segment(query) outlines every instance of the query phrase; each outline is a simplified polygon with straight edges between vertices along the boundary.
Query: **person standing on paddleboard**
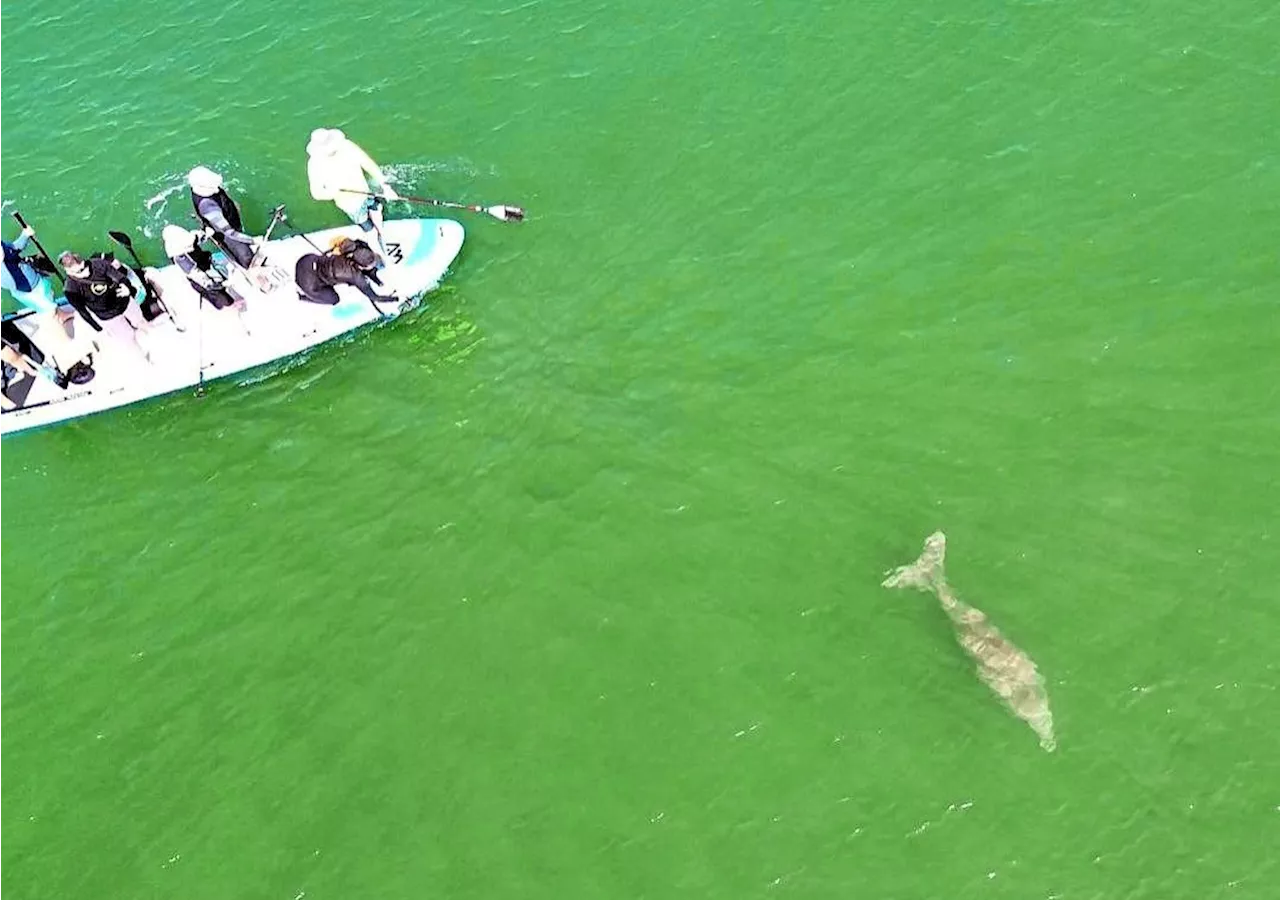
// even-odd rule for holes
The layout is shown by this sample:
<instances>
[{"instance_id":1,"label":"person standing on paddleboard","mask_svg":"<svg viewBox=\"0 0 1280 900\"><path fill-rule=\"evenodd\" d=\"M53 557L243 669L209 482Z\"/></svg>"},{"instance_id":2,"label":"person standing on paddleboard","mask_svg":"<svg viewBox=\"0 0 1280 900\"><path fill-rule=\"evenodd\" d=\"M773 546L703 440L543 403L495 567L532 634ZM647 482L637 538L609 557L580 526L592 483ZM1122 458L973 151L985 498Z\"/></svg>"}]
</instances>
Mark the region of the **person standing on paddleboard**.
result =
<instances>
[{"instance_id":1,"label":"person standing on paddleboard","mask_svg":"<svg viewBox=\"0 0 1280 900\"><path fill-rule=\"evenodd\" d=\"M48 283L48 275L52 274L50 265L37 256L24 257L20 255L36 232L29 226L25 226L14 242L3 241L3 267L0 271L0 286L25 306L42 311L53 311L57 306L51 287Z\"/></svg>"},{"instance_id":2,"label":"person standing on paddleboard","mask_svg":"<svg viewBox=\"0 0 1280 900\"><path fill-rule=\"evenodd\" d=\"M248 269L254 258L257 242L244 232L239 208L224 189L222 176L204 166L197 166L189 172L187 179L191 192L191 198L197 217L207 230L208 236L220 247L243 269Z\"/></svg>"},{"instance_id":3,"label":"person standing on paddleboard","mask_svg":"<svg viewBox=\"0 0 1280 900\"><path fill-rule=\"evenodd\" d=\"M104 255L97 255L87 261L75 253L68 251L61 254L59 261L66 273L65 295L69 303L94 330L106 332L150 363L150 356L137 340L137 333L151 330L139 305L134 302L139 293L128 272L119 261Z\"/></svg>"},{"instance_id":4,"label":"person standing on paddleboard","mask_svg":"<svg viewBox=\"0 0 1280 900\"><path fill-rule=\"evenodd\" d=\"M388 253L382 231L383 201L400 199L377 164L365 151L347 137L342 130L321 128L313 131L307 146L310 191L314 199L333 201L351 220L365 231L375 231L384 261ZM380 196L370 196L371 189Z\"/></svg>"}]
</instances>

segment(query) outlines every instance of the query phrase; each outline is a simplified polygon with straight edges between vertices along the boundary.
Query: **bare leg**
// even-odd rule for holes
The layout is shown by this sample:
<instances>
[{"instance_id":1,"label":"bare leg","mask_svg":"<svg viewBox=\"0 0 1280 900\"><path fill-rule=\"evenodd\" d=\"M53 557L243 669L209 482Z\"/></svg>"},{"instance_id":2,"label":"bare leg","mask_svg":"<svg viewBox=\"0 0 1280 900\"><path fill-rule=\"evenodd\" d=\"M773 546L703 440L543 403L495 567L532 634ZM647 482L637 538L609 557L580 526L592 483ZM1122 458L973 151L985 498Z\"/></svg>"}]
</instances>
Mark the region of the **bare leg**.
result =
<instances>
[{"instance_id":1,"label":"bare leg","mask_svg":"<svg viewBox=\"0 0 1280 900\"><path fill-rule=\"evenodd\" d=\"M33 363L22 354L6 344L0 351L0 357L3 361L28 374L34 376L38 374L38 371Z\"/></svg>"},{"instance_id":2,"label":"bare leg","mask_svg":"<svg viewBox=\"0 0 1280 900\"><path fill-rule=\"evenodd\" d=\"M138 358L150 363L150 356L137 339L138 329L130 319L130 315L126 312L110 319L100 320L101 328L121 345L129 350ZM131 305L128 309L137 309ZM139 311L138 317L142 318Z\"/></svg>"},{"instance_id":3,"label":"bare leg","mask_svg":"<svg viewBox=\"0 0 1280 900\"><path fill-rule=\"evenodd\" d=\"M34 378L37 374L37 370L33 362L15 348L5 343L0 349L0 359L7 365L11 366L17 371ZM8 396L7 391L25 379L17 379L14 383L10 383L6 377L3 386L0 390L0 397L4 409L9 410L18 408L19 401ZM24 396L21 401L25 402Z\"/></svg>"},{"instance_id":4,"label":"bare leg","mask_svg":"<svg viewBox=\"0 0 1280 900\"><path fill-rule=\"evenodd\" d=\"M384 265L389 261L389 253L387 249L383 229L384 217L381 199L371 198L369 202L361 208L364 214L364 221L359 223L363 228L366 223L376 236L380 256Z\"/></svg>"},{"instance_id":5,"label":"bare leg","mask_svg":"<svg viewBox=\"0 0 1280 900\"><path fill-rule=\"evenodd\" d=\"M138 332L145 333L150 331L152 327L152 323L148 322L142 312L140 307L134 303L130 303L126 308L122 316L128 320Z\"/></svg>"}]
</instances>

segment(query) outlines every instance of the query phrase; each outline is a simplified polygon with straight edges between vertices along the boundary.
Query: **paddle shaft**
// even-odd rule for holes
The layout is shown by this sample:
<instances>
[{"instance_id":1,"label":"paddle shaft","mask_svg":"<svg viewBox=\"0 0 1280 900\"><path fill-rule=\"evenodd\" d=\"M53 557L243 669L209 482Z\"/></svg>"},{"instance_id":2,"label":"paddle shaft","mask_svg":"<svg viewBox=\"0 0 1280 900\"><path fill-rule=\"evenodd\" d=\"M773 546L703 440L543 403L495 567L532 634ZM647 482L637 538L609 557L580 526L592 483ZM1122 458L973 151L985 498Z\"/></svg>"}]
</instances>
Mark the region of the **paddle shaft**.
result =
<instances>
[{"instance_id":1,"label":"paddle shaft","mask_svg":"<svg viewBox=\"0 0 1280 900\"><path fill-rule=\"evenodd\" d=\"M439 207L458 209L479 213L487 214L508 221L520 221L524 215L524 211L518 207L514 207L507 205L498 206L492 208L505 210L505 216L498 216L494 214L491 208L478 205L467 204L451 201L406 195L398 195L399 199L411 202ZM343 188L342 192L387 199L386 195L369 191L361 191Z\"/></svg>"},{"instance_id":2,"label":"paddle shaft","mask_svg":"<svg viewBox=\"0 0 1280 900\"><path fill-rule=\"evenodd\" d=\"M180 325L164 301L159 289L147 274L143 265L134 248L131 240L125 232L109 231L108 234L111 239L125 248L133 260L135 265L131 267L151 296L170 319L178 330L185 332L185 328Z\"/></svg>"},{"instance_id":3,"label":"paddle shaft","mask_svg":"<svg viewBox=\"0 0 1280 900\"><path fill-rule=\"evenodd\" d=\"M197 322L198 355L199 369L196 396L201 397L205 396L204 384L203 345L202 336L203 308L204 294L197 290L199 315ZM260 256L264 262L266 244L275 225L284 218L284 211L282 206L275 209L258 249L252 258L248 267L242 270L247 274L248 270L260 263ZM223 245L224 258L229 271L232 265L240 266ZM223 279L223 286L227 276L219 272ZM211 268L218 271L211 261ZM220 246L215 239L214 246ZM247 335L249 329L245 326Z\"/></svg>"},{"instance_id":4,"label":"paddle shaft","mask_svg":"<svg viewBox=\"0 0 1280 900\"><path fill-rule=\"evenodd\" d=\"M31 240L45 260L49 265L61 283L65 285L65 279L60 271L38 239L34 234L34 229L31 228L19 212L15 211L11 215L23 229L28 229L32 231Z\"/></svg>"},{"instance_id":5,"label":"paddle shaft","mask_svg":"<svg viewBox=\"0 0 1280 900\"><path fill-rule=\"evenodd\" d=\"M22 406L11 409L6 409L0 410L0 413L7 414L20 411L24 411L50 405L55 401L51 399L34 403L24 404Z\"/></svg>"},{"instance_id":6,"label":"paddle shaft","mask_svg":"<svg viewBox=\"0 0 1280 900\"><path fill-rule=\"evenodd\" d=\"M282 206L276 208L262 238L259 248L251 260L249 269L258 264L260 255L265 262L265 252L267 243L276 224L284 218L284 209Z\"/></svg>"}]
</instances>

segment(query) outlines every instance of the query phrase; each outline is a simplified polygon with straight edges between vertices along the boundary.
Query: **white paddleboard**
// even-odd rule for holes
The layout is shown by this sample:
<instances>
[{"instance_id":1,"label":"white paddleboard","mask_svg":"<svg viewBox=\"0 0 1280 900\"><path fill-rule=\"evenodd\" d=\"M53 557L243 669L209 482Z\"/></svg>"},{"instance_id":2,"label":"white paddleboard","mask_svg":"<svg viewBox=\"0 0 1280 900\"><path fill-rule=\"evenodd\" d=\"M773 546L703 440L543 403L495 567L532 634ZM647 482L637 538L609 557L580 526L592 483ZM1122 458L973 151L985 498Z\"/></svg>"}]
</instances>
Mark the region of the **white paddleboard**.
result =
<instances>
[{"instance_id":1,"label":"white paddleboard","mask_svg":"<svg viewBox=\"0 0 1280 900\"><path fill-rule=\"evenodd\" d=\"M82 385L71 384L64 390L44 378L36 378L21 407L0 414L0 434L6 435L74 419L197 386L201 380L212 381L285 360L370 323L393 318L416 305L422 294L437 287L462 247L465 231L460 223L446 219L386 220L384 234L392 264L380 272L380 293L395 293L407 300L373 303L354 287L338 285L339 303L331 307L300 300L292 275L298 258L318 251L301 236L292 236L267 242L263 267L282 276L274 288L268 278L255 279L266 291L252 290L247 296L247 310L241 315L233 308L218 310L201 301L179 268L173 265L150 271L173 317L161 314L138 339L151 358L150 363L76 317L74 340L69 340L51 312L40 312L20 319L18 324L47 355L52 355L64 372L84 351L93 351L94 379ZM324 251L337 236L367 237L353 225L308 234L311 241Z\"/></svg>"}]
</instances>

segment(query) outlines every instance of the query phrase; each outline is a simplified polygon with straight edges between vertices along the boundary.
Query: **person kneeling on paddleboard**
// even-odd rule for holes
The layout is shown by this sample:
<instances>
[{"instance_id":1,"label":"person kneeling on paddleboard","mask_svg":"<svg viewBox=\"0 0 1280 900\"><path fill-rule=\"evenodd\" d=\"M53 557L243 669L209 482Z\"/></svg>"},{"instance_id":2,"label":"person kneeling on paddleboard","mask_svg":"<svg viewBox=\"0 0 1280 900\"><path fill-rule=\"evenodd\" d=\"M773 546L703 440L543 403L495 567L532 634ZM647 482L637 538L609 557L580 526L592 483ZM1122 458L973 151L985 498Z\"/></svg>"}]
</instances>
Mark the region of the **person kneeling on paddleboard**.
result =
<instances>
[{"instance_id":1,"label":"person kneeling on paddleboard","mask_svg":"<svg viewBox=\"0 0 1280 900\"><path fill-rule=\"evenodd\" d=\"M109 255L99 253L87 261L73 252L68 251L61 254L59 261L66 272L65 295L68 302L92 328L98 331L104 331L125 344L150 363L150 357L137 340L137 334L151 329L139 305L133 302L139 293L127 270L120 262Z\"/></svg>"},{"instance_id":2,"label":"person kneeling on paddleboard","mask_svg":"<svg viewBox=\"0 0 1280 900\"><path fill-rule=\"evenodd\" d=\"M197 217L207 230L207 235L233 259L241 268L248 269L253 261L258 242L244 232L239 208L224 189L221 175L203 166L197 166L188 173L187 180L191 190L191 197Z\"/></svg>"},{"instance_id":3,"label":"person kneeling on paddleboard","mask_svg":"<svg viewBox=\"0 0 1280 900\"><path fill-rule=\"evenodd\" d=\"M371 300L385 302L397 298L378 294L373 287L373 283L380 283L376 271L380 260L371 247L364 242L342 237L328 254L306 254L299 259L295 269L295 276L301 299L319 304L336 305L340 300L335 285L346 284L355 287Z\"/></svg>"},{"instance_id":4,"label":"person kneeling on paddleboard","mask_svg":"<svg viewBox=\"0 0 1280 900\"><path fill-rule=\"evenodd\" d=\"M365 151L347 137L342 130L321 128L313 131L307 146L309 183L312 196L318 200L331 200L356 224L364 231L374 231L384 259L388 253L382 232L383 214L383 201L400 199L377 164ZM374 193L381 196L370 196L371 185Z\"/></svg>"}]
</instances>

